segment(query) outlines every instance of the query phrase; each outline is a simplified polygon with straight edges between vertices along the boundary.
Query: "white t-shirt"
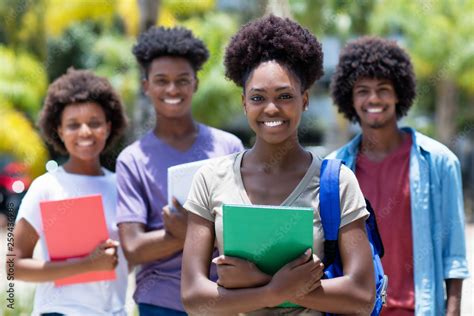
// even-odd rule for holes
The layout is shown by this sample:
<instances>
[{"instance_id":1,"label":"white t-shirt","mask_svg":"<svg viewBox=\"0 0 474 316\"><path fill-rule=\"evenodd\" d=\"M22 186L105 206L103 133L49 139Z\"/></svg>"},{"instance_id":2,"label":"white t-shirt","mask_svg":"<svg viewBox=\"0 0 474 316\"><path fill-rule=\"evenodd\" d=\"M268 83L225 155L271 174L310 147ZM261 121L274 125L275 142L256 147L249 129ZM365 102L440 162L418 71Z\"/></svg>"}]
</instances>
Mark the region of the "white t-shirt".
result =
<instances>
[{"instance_id":1,"label":"white t-shirt","mask_svg":"<svg viewBox=\"0 0 474 316\"><path fill-rule=\"evenodd\" d=\"M88 176L68 173L61 167L55 171L44 174L33 181L29 190L23 199L18 213L17 222L23 218L30 223L39 235L39 239L36 247L39 254L39 259L49 261L50 259L46 245L40 211L39 202L49 200L57 200L94 194L102 194L105 216L110 238L114 240L119 240L116 218L116 202L117 198L115 174L103 168L104 176ZM116 268L116 281L103 281L55 287L53 282L39 283L36 289L34 304L32 315L38 315L42 313L53 312L69 315L126 315L125 302L127 283L128 268L126 260L121 249L118 250L119 262Z\"/></svg>"}]
</instances>

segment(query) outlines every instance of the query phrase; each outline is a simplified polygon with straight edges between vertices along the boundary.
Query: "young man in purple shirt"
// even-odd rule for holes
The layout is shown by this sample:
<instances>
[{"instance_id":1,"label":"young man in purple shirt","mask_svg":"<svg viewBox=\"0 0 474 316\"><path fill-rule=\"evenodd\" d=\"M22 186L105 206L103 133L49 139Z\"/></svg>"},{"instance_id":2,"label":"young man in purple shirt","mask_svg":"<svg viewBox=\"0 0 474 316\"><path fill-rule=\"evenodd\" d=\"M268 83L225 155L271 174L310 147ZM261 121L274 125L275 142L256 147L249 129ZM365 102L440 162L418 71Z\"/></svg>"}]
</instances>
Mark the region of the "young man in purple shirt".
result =
<instances>
[{"instance_id":1,"label":"young man in purple shirt","mask_svg":"<svg viewBox=\"0 0 474 316\"><path fill-rule=\"evenodd\" d=\"M167 167L229 154L243 150L243 146L240 140L232 134L198 123L193 118L191 112L192 97L198 86L197 72L208 58L208 51L203 42L193 36L189 30L182 28L173 28L153 27L141 35L133 51L144 73L143 89L154 105L157 125L140 139L129 146L121 153L117 161L116 169L118 188L118 214L117 218L122 246L130 264L137 265L135 300L139 308L140 315L185 315L183 306L180 299L180 282L182 251L185 238L187 215L181 205L176 201L174 207L177 211L172 213L167 203Z\"/></svg>"}]
</instances>

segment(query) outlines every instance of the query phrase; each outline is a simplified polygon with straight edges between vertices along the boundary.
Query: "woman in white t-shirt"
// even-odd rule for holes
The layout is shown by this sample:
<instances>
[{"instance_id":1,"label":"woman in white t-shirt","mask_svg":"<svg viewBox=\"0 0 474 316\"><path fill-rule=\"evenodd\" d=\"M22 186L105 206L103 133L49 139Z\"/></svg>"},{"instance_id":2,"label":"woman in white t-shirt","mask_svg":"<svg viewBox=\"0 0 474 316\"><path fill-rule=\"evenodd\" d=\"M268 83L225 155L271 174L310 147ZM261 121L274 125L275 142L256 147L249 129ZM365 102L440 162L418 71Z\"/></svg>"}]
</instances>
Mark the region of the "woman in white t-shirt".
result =
<instances>
[{"instance_id":1,"label":"woman in white t-shirt","mask_svg":"<svg viewBox=\"0 0 474 316\"><path fill-rule=\"evenodd\" d=\"M226 50L225 62L226 76L243 88L242 103L249 124L256 135L255 145L247 151L218 159L200 169L194 178L192 189L184 206L189 212L182 270L182 297L186 310L193 314L214 314L231 315L242 313L257 315L319 315L323 312L342 314L359 314L364 311L370 311L374 301L375 289L371 250L365 231L365 220L368 215L364 199L353 173L347 167L342 167L340 177L341 222L338 243L345 276L321 280L323 269L320 259L323 255L323 234L319 211L319 173L322 159L314 156L300 145L298 138L298 129L301 118L309 103L309 88L322 74L322 62L323 56L320 43L310 32L291 20L269 16L245 25L232 39ZM314 255L309 249L297 259L287 264L272 276L264 274L252 263L241 259L222 256L223 236L222 206L224 204L249 204L309 207L314 208ZM219 279L216 283L208 279L212 250L216 242L221 256L212 261L217 264ZM299 307L276 308L285 301L296 303Z\"/></svg>"},{"instance_id":2,"label":"woman in white t-shirt","mask_svg":"<svg viewBox=\"0 0 474 316\"><path fill-rule=\"evenodd\" d=\"M118 235L115 218L116 204L116 192L115 175L100 165L100 154L121 135L126 125L126 120L120 99L107 80L97 76L89 71L71 69L50 85L40 119L39 125L47 142L57 150L68 155L68 160L62 166L35 179L21 203L14 232L15 248L15 279L39 283L36 288L33 315L126 315L125 307L128 267L118 242ZM100 193L102 197L106 223L110 237L97 246L91 254L81 259L51 262L48 254L39 204L42 201L57 200ZM114 269L116 273L116 279L111 281L101 281L60 286L55 287L54 280L87 272ZM33 251L38 244L40 257L33 257Z\"/></svg>"}]
</instances>

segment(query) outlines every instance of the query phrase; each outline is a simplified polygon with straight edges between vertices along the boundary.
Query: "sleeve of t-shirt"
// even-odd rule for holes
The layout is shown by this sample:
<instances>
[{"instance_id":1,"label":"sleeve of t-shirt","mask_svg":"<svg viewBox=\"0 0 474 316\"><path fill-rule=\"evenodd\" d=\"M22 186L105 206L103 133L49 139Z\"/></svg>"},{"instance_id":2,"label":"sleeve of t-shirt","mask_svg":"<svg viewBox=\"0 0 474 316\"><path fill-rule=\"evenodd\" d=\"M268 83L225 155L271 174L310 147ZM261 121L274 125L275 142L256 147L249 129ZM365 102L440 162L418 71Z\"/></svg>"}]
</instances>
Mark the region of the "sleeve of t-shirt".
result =
<instances>
[{"instance_id":1,"label":"sleeve of t-shirt","mask_svg":"<svg viewBox=\"0 0 474 316\"><path fill-rule=\"evenodd\" d=\"M214 222L216 217L212 214L210 203L210 187L211 183L210 178L210 173L212 170L207 164L198 170L194 176L190 192L186 201L184 204L184 208L190 212L200 216L208 220Z\"/></svg>"},{"instance_id":2,"label":"sleeve of t-shirt","mask_svg":"<svg viewBox=\"0 0 474 316\"><path fill-rule=\"evenodd\" d=\"M117 204L117 223L128 222L139 222L145 224L147 223L147 204L145 198L145 193L143 189L143 186L139 178L139 174L135 162L131 157L122 156L118 158L116 166L117 190L118 197Z\"/></svg>"},{"instance_id":3,"label":"sleeve of t-shirt","mask_svg":"<svg viewBox=\"0 0 474 316\"><path fill-rule=\"evenodd\" d=\"M42 223L40 207L39 205L40 201L47 200L45 189L48 187L44 184L41 184L39 179L35 179L30 186L26 194L23 198L21 202L16 220L17 224L22 218L32 225L32 226L39 235L42 230Z\"/></svg>"},{"instance_id":4,"label":"sleeve of t-shirt","mask_svg":"<svg viewBox=\"0 0 474 316\"><path fill-rule=\"evenodd\" d=\"M361 218L368 219L369 213L366 208L365 200L360 188L357 180L353 172L346 166L342 165L340 172L340 184L339 182L340 190L341 221L340 227L342 227L357 220Z\"/></svg>"},{"instance_id":5,"label":"sleeve of t-shirt","mask_svg":"<svg viewBox=\"0 0 474 316\"><path fill-rule=\"evenodd\" d=\"M452 154L445 156L441 165L441 184L439 190L441 205L442 224L440 230L434 232L439 232L439 239L441 239L444 276L445 279L464 279L469 277L468 265L466 257L466 249L464 227L464 211L462 189L461 171L459 160Z\"/></svg>"},{"instance_id":6,"label":"sleeve of t-shirt","mask_svg":"<svg viewBox=\"0 0 474 316\"><path fill-rule=\"evenodd\" d=\"M231 152L228 153L230 154L242 151L244 150L244 148L243 144L241 140L235 136L234 135L232 145Z\"/></svg>"}]
</instances>

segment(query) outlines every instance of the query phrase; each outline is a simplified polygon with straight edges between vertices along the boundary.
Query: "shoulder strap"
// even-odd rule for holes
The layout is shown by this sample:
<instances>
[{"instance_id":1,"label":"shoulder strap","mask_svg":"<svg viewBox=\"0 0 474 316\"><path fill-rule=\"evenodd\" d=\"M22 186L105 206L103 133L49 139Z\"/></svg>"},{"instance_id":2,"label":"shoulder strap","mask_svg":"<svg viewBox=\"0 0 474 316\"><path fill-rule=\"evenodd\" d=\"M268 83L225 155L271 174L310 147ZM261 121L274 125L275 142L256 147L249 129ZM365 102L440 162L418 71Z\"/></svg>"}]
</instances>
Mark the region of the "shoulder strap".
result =
<instances>
[{"instance_id":1,"label":"shoulder strap","mask_svg":"<svg viewBox=\"0 0 474 316\"><path fill-rule=\"evenodd\" d=\"M340 223L340 209L339 186L339 173L342 162L340 159L326 159L322 162L320 174L320 190L319 194L320 204L320 215L324 233L325 241L324 245L325 261L324 259L326 265L331 264L335 259L337 252L337 242Z\"/></svg>"}]
</instances>

